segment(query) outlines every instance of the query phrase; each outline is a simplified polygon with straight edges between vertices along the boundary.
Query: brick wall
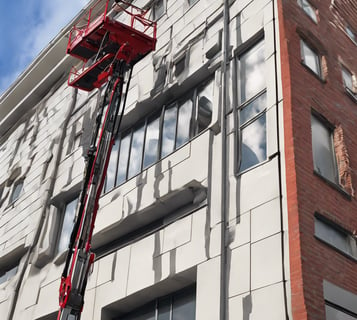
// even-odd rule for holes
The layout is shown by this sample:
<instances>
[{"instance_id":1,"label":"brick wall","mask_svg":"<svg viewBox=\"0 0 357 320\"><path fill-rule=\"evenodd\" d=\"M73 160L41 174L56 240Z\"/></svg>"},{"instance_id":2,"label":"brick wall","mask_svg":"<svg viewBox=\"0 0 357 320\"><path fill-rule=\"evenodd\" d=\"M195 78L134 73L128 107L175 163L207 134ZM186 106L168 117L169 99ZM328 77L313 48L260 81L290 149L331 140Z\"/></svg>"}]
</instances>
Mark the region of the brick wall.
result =
<instances>
[{"instance_id":1,"label":"brick wall","mask_svg":"<svg viewBox=\"0 0 357 320\"><path fill-rule=\"evenodd\" d=\"M318 9L318 24L314 23L298 5L296 1L279 1L281 54L284 103L284 115L288 202L292 303L293 320L306 319L325 319L322 281L325 279L345 289L357 294L357 273L356 262L314 238L314 213L319 212L351 232L357 228L356 201L354 194L354 189L357 182L357 146L356 139L357 104L344 90L341 73L341 63L353 73L357 73L357 47L347 36L344 29L346 24L355 29L357 25L357 8L353 1L335 1L334 5L327 1L312 0L309 2ZM340 183L334 185L314 173L311 139L311 115L312 109L321 115L336 128L334 141L339 171ZM324 77L322 81L301 63L300 46L301 32L311 41L322 56Z\"/></svg>"}]
</instances>

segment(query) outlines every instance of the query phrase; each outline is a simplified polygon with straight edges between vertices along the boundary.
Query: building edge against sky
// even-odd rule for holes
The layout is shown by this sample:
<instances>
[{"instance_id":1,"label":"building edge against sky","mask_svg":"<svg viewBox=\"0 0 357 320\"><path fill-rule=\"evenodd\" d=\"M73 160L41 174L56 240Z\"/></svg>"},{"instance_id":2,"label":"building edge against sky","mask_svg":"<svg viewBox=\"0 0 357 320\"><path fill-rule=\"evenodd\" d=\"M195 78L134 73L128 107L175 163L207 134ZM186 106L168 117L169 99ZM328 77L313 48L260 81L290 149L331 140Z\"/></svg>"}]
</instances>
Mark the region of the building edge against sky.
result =
<instances>
[{"instance_id":1,"label":"building edge against sky","mask_svg":"<svg viewBox=\"0 0 357 320\"><path fill-rule=\"evenodd\" d=\"M357 222L355 192L357 154L356 135L357 9L352 0L318 1L243 0L239 1L175 0L134 1L138 6L153 5L152 15L158 22L158 48L135 66L120 136L114 147L93 238L93 247L97 257L87 288L82 319L134 319L145 315L149 319L295 319L357 319L357 253L356 236ZM65 255L65 250L83 177L84 159L91 130L103 90L86 93L67 86L67 75L75 60L65 54L71 23L49 44L0 99L0 313L4 319L56 319L59 286Z\"/></svg>"}]
</instances>

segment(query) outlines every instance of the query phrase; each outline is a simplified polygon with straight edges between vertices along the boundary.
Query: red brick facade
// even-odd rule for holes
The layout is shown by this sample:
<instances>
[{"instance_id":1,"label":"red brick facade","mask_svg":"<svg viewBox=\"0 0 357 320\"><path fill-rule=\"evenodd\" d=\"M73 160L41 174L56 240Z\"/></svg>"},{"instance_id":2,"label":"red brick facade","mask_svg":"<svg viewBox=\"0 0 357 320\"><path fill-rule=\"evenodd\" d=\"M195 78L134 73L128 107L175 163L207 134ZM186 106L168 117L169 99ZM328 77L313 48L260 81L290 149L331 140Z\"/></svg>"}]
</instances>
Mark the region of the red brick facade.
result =
<instances>
[{"instance_id":1,"label":"red brick facade","mask_svg":"<svg viewBox=\"0 0 357 320\"><path fill-rule=\"evenodd\" d=\"M347 35L345 31L346 25L357 31L357 5L354 0L344 1L308 0L318 11L318 23L314 22L295 1L286 1L278 0L283 93L284 103L284 125L289 233L292 301L293 320L313 319L320 320L325 319L325 305L322 282L326 280L357 295L357 262L318 240L314 235L314 213L317 212L352 233L357 229L357 203L354 192L357 182L357 103L346 91L343 85L341 66L347 67L352 74L357 75L357 46ZM334 185L314 172L311 136L311 116L312 110L320 115L334 127L334 144L339 173L340 182ZM318 77L302 63L300 43L301 39L313 45L321 58L322 78Z\"/></svg>"}]
</instances>

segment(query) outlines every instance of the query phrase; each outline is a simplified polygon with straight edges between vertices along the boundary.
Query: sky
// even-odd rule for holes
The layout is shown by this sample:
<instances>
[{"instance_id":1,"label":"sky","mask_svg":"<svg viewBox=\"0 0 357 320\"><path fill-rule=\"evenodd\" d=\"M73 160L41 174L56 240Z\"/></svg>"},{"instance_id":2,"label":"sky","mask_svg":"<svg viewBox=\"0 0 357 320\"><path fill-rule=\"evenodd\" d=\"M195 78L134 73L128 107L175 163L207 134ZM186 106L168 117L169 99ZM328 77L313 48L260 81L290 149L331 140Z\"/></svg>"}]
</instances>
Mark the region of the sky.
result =
<instances>
[{"instance_id":1,"label":"sky","mask_svg":"<svg viewBox=\"0 0 357 320\"><path fill-rule=\"evenodd\" d=\"M90 0L0 0L0 95L15 81L18 76L34 59L47 45L79 12Z\"/></svg>"}]
</instances>

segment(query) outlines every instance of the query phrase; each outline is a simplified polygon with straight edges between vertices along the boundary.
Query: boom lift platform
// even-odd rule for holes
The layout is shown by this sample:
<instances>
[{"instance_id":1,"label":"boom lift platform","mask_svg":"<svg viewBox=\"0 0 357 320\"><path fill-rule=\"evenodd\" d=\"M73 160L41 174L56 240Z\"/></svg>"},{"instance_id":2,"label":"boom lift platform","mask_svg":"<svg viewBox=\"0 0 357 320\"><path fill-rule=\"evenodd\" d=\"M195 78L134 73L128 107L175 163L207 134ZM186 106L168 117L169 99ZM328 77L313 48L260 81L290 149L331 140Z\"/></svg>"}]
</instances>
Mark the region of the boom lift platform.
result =
<instances>
[{"instance_id":1,"label":"boom lift platform","mask_svg":"<svg viewBox=\"0 0 357 320\"><path fill-rule=\"evenodd\" d=\"M89 273L95 257L91 250L91 243L98 207L98 203L104 183L112 147L118 134L128 92L133 66L145 56L156 48L156 24L145 18L147 10L143 10L126 1L116 0L116 10L121 12L119 19L127 19L128 24L116 21L108 12L108 7L110 0L98 0L85 16L80 21L83 26L75 25L71 31L67 48L67 53L81 60L83 65L80 71L72 68L68 81L69 85L86 91L90 91L107 83L104 96L96 118L96 122L92 133L90 146L87 153L83 183L78 205L75 223L71 234L67 257L61 279L59 298L60 309L56 320L80 320L84 302L84 296ZM101 10L105 11L92 19Z\"/></svg>"}]
</instances>

